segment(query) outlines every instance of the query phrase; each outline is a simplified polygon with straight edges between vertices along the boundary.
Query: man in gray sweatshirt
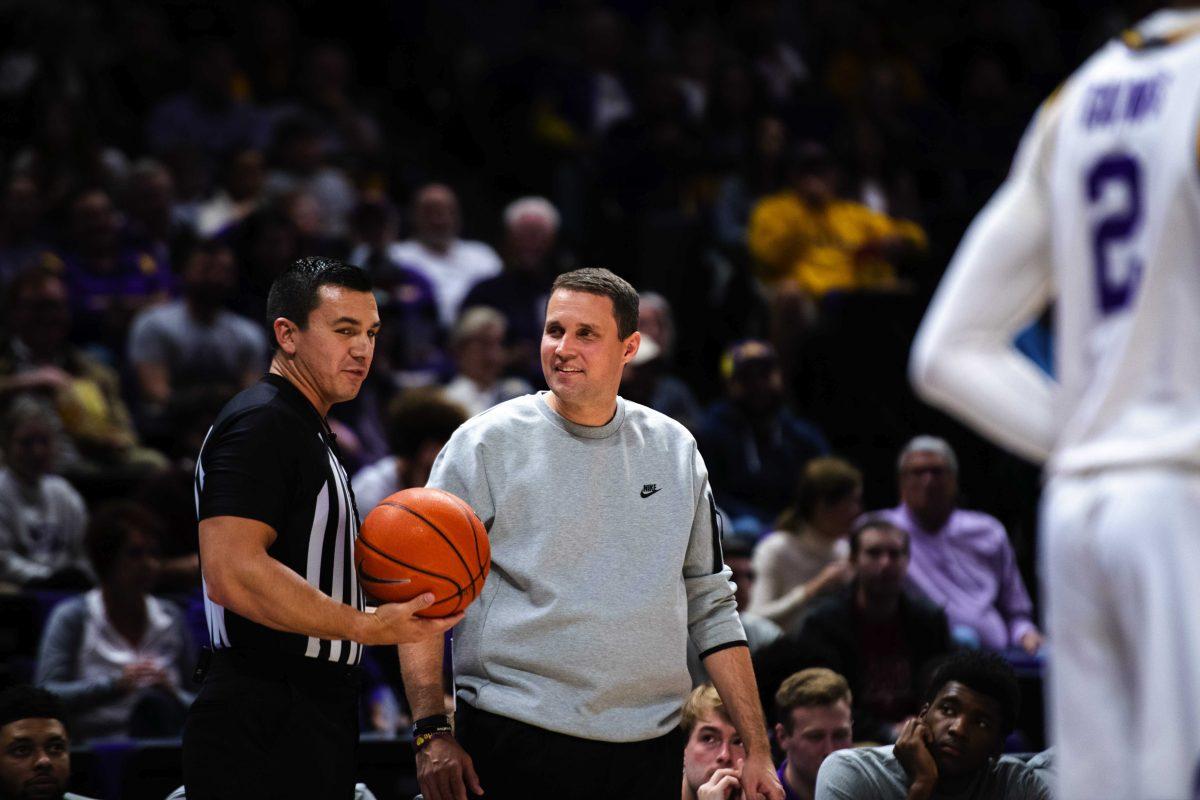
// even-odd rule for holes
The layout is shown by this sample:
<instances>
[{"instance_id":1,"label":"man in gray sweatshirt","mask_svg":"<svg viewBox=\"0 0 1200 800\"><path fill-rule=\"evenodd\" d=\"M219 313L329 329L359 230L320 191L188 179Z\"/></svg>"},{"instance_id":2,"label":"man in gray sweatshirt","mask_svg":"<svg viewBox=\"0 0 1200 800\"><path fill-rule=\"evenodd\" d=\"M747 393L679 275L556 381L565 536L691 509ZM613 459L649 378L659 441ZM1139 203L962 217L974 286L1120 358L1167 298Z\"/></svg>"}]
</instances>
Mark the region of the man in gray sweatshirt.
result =
<instances>
[{"instance_id":1,"label":"man in gray sweatshirt","mask_svg":"<svg viewBox=\"0 0 1200 800\"><path fill-rule=\"evenodd\" d=\"M703 460L690 433L666 416L617 397L622 369L638 350L636 290L608 270L587 269L564 274L555 281L547 312L540 357L550 391L505 402L471 419L452 436L435 464L428 484L458 494L472 506L490 532L493 568L483 591L455 633L454 666L458 701L457 738L450 734L441 684L441 640L400 646L405 688L413 710L418 778L426 800L451 800L487 790L487 797L656 798L679 795L683 744L678 728L681 706L691 686L686 665L687 640L693 641L748 750L741 780L745 798L784 798L774 772L753 673L720 546L720 530Z\"/></svg>"}]
</instances>

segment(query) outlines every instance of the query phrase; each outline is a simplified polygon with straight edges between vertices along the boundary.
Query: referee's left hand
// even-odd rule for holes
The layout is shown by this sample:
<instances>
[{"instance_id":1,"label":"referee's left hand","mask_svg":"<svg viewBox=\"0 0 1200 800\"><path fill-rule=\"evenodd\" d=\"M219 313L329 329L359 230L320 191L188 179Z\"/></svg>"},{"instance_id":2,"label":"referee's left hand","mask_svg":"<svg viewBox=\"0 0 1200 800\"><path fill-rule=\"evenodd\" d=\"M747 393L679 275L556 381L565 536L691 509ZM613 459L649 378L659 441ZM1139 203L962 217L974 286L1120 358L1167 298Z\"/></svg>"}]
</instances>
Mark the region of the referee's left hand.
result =
<instances>
[{"instance_id":1,"label":"referee's left hand","mask_svg":"<svg viewBox=\"0 0 1200 800\"><path fill-rule=\"evenodd\" d=\"M379 606L374 613L362 614L359 635L354 639L365 645L392 645L419 642L440 635L458 623L463 617L463 612L442 618L430 619L415 616L416 612L426 608L434 602L434 594L426 593L404 603L389 603Z\"/></svg>"}]
</instances>

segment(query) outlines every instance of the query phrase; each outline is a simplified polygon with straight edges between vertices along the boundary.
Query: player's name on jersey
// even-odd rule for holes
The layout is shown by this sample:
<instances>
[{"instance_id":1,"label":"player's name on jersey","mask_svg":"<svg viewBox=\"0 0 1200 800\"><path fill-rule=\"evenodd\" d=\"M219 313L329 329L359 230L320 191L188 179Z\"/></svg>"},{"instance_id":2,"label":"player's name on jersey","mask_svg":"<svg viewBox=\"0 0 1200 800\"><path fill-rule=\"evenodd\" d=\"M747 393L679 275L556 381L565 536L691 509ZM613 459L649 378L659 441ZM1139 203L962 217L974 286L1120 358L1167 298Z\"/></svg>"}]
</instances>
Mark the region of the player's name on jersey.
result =
<instances>
[{"instance_id":1,"label":"player's name on jersey","mask_svg":"<svg viewBox=\"0 0 1200 800\"><path fill-rule=\"evenodd\" d=\"M1089 130L1108 127L1118 123L1135 124L1155 117L1163 106L1169 83L1169 76L1161 73L1152 76L1100 83L1090 88L1083 106L1083 125Z\"/></svg>"}]
</instances>

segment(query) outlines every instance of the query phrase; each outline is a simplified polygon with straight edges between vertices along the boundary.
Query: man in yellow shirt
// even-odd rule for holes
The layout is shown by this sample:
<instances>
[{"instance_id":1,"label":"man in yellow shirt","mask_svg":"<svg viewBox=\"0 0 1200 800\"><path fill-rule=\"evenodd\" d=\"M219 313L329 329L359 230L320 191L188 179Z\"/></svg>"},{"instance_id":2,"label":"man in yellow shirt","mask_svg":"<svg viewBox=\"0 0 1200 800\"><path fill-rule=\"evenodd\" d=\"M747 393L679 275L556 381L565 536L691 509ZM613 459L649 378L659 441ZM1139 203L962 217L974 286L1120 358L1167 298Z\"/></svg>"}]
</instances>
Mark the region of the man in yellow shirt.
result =
<instances>
[{"instance_id":1,"label":"man in yellow shirt","mask_svg":"<svg viewBox=\"0 0 1200 800\"><path fill-rule=\"evenodd\" d=\"M755 260L758 276L772 286L790 279L811 296L819 298L832 291L893 290L899 287L894 262L908 252L926 248L926 235L917 224L887 216L857 202L836 196L836 167L827 150L815 141L799 144L789 162L789 189L762 199L753 210L747 236L749 249Z\"/></svg>"}]
</instances>

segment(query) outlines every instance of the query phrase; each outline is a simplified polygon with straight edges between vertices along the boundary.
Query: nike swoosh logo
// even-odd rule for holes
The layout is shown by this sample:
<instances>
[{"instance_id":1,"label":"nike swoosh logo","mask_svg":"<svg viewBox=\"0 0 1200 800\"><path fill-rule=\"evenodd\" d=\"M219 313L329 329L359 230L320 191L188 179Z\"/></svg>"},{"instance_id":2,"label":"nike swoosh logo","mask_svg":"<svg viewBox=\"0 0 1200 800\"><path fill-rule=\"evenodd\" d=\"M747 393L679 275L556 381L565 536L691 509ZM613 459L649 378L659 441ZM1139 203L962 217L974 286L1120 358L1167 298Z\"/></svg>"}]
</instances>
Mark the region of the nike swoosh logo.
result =
<instances>
[{"instance_id":1,"label":"nike swoosh logo","mask_svg":"<svg viewBox=\"0 0 1200 800\"><path fill-rule=\"evenodd\" d=\"M660 491L662 488L656 487L651 489L643 489L639 495L643 498L647 498Z\"/></svg>"}]
</instances>

